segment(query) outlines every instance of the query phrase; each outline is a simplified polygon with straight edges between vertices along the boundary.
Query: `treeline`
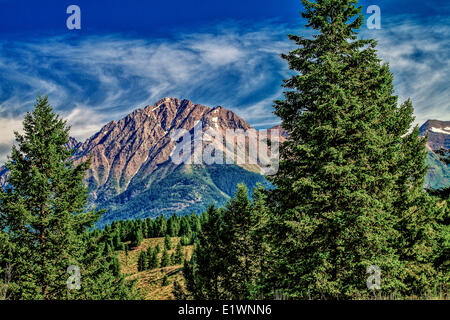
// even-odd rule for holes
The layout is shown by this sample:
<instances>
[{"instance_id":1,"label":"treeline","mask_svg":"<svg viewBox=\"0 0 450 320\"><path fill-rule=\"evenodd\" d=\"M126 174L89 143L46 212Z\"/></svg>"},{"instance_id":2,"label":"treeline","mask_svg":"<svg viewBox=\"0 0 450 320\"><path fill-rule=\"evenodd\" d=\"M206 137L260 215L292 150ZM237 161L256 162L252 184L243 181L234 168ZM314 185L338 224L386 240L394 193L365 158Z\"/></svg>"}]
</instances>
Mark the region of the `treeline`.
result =
<instances>
[{"instance_id":1,"label":"treeline","mask_svg":"<svg viewBox=\"0 0 450 320\"><path fill-rule=\"evenodd\" d=\"M157 268L161 268L173 265L178 265L182 264L185 259L184 249L181 243L182 242L178 242L174 252L169 256L169 250L172 250L171 239L167 234L164 243L164 250L163 248L161 259L159 257L161 250L160 246L150 247L145 251L141 251L138 260L138 271L151 270Z\"/></svg>"},{"instance_id":2,"label":"treeline","mask_svg":"<svg viewBox=\"0 0 450 320\"><path fill-rule=\"evenodd\" d=\"M126 191L101 205L109 210L96 225L102 227L115 221L120 220L137 219L145 217L153 217L161 215L171 216L173 212L172 207L181 202L186 202L197 191L202 193L202 202L191 201L188 207L176 212L180 215L190 214L192 212L199 214L207 209L207 204L212 203L221 206L225 204L227 199L235 193L237 184L241 182L252 188L258 183L269 186L268 181L260 174L246 170L236 165L224 164L214 164L206 166L193 164L189 171L184 170L183 166L176 168L173 172L162 175L163 167L152 173L152 183L148 189L145 185L131 187L146 190L138 195L132 194L132 190Z\"/></svg>"},{"instance_id":3,"label":"treeline","mask_svg":"<svg viewBox=\"0 0 450 320\"><path fill-rule=\"evenodd\" d=\"M176 214L169 217L161 216L154 219L150 218L133 220L116 221L102 229L95 229L90 233L94 237L100 237L105 241L105 245L115 250L124 250L139 246L144 238L170 237L180 237L180 242L182 246L192 245L197 235L201 230L201 226L207 216L203 215L197 215L193 213L189 215L180 216Z\"/></svg>"}]
</instances>

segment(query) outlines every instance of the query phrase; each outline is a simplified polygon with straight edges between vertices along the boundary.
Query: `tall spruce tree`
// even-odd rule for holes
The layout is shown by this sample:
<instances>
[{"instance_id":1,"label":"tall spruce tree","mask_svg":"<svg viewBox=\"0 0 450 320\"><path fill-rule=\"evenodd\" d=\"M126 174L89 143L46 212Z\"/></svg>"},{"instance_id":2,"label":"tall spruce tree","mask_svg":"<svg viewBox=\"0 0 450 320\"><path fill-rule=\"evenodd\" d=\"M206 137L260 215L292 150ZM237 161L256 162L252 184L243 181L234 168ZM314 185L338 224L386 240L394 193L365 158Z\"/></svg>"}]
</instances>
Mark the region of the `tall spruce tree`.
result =
<instances>
[{"instance_id":1,"label":"tall spruce tree","mask_svg":"<svg viewBox=\"0 0 450 320\"><path fill-rule=\"evenodd\" d=\"M167 250L171 250L172 248L171 239L169 235L167 234L165 237L164 241L164 245Z\"/></svg>"},{"instance_id":2,"label":"tall spruce tree","mask_svg":"<svg viewBox=\"0 0 450 320\"><path fill-rule=\"evenodd\" d=\"M139 273L140 272L146 270L148 267L148 259L146 251L141 251L138 258L138 265L137 265Z\"/></svg>"},{"instance_id":3,"label":"tall spruce tree","mask_svg":"<svg viewBox=\"0 0 450 320\"><path fill-rule=\"evenodd\" d=\"M423 190L425 147L425 141L418 138L418 129L409 132L413 119L413 109L410 99L398 106L392 82L393 77L387 64L383 64L377 56L375 40L358 40L357 32L364 22L356 0L303 0L304 9L302 16L315 32L312 38L288 35L299 47L283 56L296 74L284 82L285 100L276 101L275 114L281 118L283 128L287 130L289 137L280 150L280 171L271 179L277 188L272 192L273 218L268 229L270 233L272 271L267 278L266 290L278 289L293 298L340 298L365 297L370 293L366 286L367 268L372 265L381 268L381 292L402 294L427 291L435 274L431 264L436 247L435 240L437 236L434 226L437 210Z\"/></svg>"},{"instance_id":4,"label":"tall spruce tree","mask_svg":"<svg viewBox=\"0 0 450 320\"><path fill-rule=\"evenodd\" d=\"M183 274L186 282L186 289L187 293L179 294L182 296L202 300L216 300L225 299L229 296L223 288L224 280L223 275L226 269L225 258L225 248L223 244L223 209L217 209L213 206L209 206L206 213L207 219L203 224L192 256L190 261L185 261L183 270Z\"/></svg>"},{"instance_id":5,"label":"tall spruce tree","mask_svg":"<svg viewBox=\"0 0 450 320\"><path fill-rule=\"evenodd\" d=\"M84 174L89 167L89 161L75 166L71 159L73 150L68 150L69 128L63 120L54 113L46 98L39 97L32 112L27 113L23 122L23 134L15 133L16 143L12 149L12 154L6 165L10 172L7 189L0 192L0 229L6 234L11 246L5 261L11 265L10 276L9 297L13 299L86 299L97 298L112 299L129 297L129 289L121 278L114 277L109 264L104 264L103 268L98 268L103 250L100 243L87 239L87 229L92 228L102 212L86 211L87 189L83 183ZM81 274L79 290L69 290L67 284L70 276L67 272L69 266L79 267Z\"/></svg>"},{"instance_id":6,"label":"tall spruce tree","mask_svg":"<svg viewBox=\"0 0 450 320\"><path fill-rule=\"evenodd\" d=\"M149 269L153 269L158 268L160 264L158 254L158 250L157 252L156 248L152 250L151 251L149 255Z\"/></svg>"},{"instance_id":7,"label":"tall spruce tree","mask_svg":"<svg viewBox=\"0 0 450 320\"><path fill-rule=\"evenodd\" d=\"M207 212L208 219L203 223L194 251L193 257L189 263L185 263L184 270L188 295L198 299L248 299L260 297L260 281L266 268L264 258L267 252L264 235L268 212L265 204L266 198L264 189L260 186L254 189L253 202L249 199L247 187L243 184L239 184L234 198L229 200L225 208L216 209L211 206Z\"/></svg>"},{"instance_id":8,"label":"tall spruce tree","mask_svg":"<svg viewBox=\"0 0 450 320\"><path fill-rule=\"evenodd\" d=\"M76 292L76 296L71 296L70 299L95 300L118 300L137 299L141 298L134 288L136 281L127 281L123 275L120 275L120 267L118 264L117 256L108 251L107 245L103 238L90 234L86 234L82 262L80 290Z\"/></svg>"},{"instance_id":9,"label":"tall spruce tree","mask_svg":"<svg viewBox=\"0 0 450 320\"><path fill-rule=\"evenodd\" d=\"M259 184L253 189L252 201L253 199L250 224L251 222L251 228L249 246L251 278L247 284L248 294L248 298L255 299L259 299L264 297L264 281L265 275L269 272L267 258L270 247L267 241L267 227L270 215L270 211L267 202L267 191Z\"/></svg>"}]
</instances>

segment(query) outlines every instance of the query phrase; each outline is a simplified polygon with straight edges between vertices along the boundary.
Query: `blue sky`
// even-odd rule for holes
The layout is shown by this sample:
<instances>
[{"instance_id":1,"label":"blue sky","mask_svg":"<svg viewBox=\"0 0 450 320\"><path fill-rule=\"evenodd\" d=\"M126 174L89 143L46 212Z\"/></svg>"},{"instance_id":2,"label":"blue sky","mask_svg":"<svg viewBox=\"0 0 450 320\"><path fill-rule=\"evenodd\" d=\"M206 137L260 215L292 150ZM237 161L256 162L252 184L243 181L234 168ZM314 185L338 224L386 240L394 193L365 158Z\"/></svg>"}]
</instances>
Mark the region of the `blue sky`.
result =
<instances>
[{"instance_id":1,"label":"blue sky","mask_svg":"<svg viewBox=\"0 0 450 320\"><path fill-rule=\"evenodd\" d=\"M300 0L230 0L226 1L196 0L126 0L93 0L50 1L0 0L0 162L4 160L12 144L12 131L20 129L24 113L30 109L37 94L49 95L51 104L72 124L72 134L81 141L94 133L110 120L119 119L133 110L155 102L166 96L184 98L213 107L219 105L233 110L257 128L269 127L280 122L272 113L272 100L282 97L281 81L290 74L285 62L278 55L294 47L286 37L287 33L310 35L298 13L301 9ZM401 100L411 97L414 104L417 124L431 118L450 120L449 82L450 78L450 6L448 1L369 0L360 2L365 12L368 5L378 5L381 9L381 30L369 30L365 25L361 31L361 37L379 39L379 52L384 61L389 62L395 79L396 90ZM81 9L81 30L68 30L66 26L66 7L76 3Z\"/></svg>"}]
</instances>

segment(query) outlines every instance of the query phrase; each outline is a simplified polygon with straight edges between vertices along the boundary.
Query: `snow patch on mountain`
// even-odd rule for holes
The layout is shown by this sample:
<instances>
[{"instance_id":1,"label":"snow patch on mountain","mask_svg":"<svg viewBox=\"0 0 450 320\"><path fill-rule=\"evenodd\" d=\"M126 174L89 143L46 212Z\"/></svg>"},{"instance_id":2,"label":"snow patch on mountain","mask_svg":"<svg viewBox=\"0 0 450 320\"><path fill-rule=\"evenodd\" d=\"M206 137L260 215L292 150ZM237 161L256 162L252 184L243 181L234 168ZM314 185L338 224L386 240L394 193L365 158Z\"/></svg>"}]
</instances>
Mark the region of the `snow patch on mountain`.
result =
<instances>
[{"instance_id":1,"label":"snow patch on mountain","mask_svg":"<svg viewBox=\"0 0 450 320\"><path fill-rule=\"evenodd\" d=\"M449 130L450 128L447 127L444 129L432 127L431 129L430 127L430 131L437 133L450 134L450 132L444 130Z\"/></svg>"}]
</instances>

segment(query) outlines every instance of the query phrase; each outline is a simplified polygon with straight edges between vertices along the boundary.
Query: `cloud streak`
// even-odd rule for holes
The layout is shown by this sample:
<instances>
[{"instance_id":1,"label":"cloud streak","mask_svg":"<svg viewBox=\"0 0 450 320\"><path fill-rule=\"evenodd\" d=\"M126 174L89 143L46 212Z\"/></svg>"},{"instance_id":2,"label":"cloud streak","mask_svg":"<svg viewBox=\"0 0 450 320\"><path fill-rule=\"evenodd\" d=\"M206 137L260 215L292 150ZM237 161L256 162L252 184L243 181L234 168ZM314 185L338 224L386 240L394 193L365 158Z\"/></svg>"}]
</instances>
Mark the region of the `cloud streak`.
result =
<instances>
[{"instance_id":1,"label":"cloud streak","mask_svg":"<svg viewBox=\"0 0 450 320\"><path fill-rule=\"evenodd\" d=\"M385 19L381 30L363 31L362 37L372 37L378 40L378 48L381 59L390 64L390 68L394 75L394 84L400 103L411 97L414 106L417 124L421 124L429 119L450 120L450 92L449 88L450 76L450 39L448 35L450 31L450 21L449 17L433 18L433 20L421 21L418 17L408 16Z\"/></svg>"},{"instance_id":2,"label":"cloud streak","mask_svg":"<svg viewBox=\"0 0 450 320\"><path fill-rule=\"evenodd\" d=\"M286 28L274 25L266 28L245 29L235 26L220 26L210 32L181 35L173 39L133 39L116 35L104 36L92 36L75 40L64 37L47 38L29 42L0 42L0 117L22 117L25 111L30 109L37 94L48 94L52 105L69 120L73 127L74 135L81 140L88 137L104 123L122 116L134 109L154 102L165 96L174 96L213 106L222 105L238 112L254 105L255 101L261 101L280 92L280 84L287 71L278 54L287 50L291 44L285 41ZM266 107L266 118L273 122L277 121L270 111L270 102Z\"/></svg>"}]
</instances>

